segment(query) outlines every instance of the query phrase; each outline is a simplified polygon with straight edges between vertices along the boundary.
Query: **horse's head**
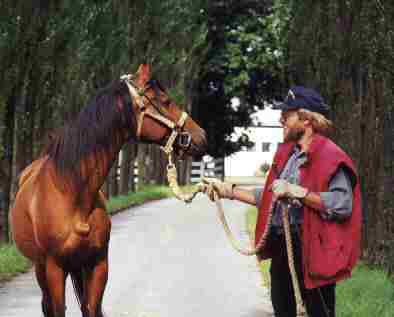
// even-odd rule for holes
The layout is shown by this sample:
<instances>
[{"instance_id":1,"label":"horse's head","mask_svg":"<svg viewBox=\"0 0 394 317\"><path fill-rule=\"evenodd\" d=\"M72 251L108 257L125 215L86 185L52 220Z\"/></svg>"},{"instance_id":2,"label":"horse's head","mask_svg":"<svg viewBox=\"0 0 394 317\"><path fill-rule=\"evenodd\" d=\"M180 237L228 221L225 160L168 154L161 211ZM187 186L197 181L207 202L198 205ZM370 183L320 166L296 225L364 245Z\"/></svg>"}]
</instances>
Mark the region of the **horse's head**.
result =
<instances>
[{"instance_id":1,"label":"horse's head","mask_svg":"<svg viewBox=\"0 0 394 317\"><path fill-rule=\"evenodd\" d=\"M156 143L161 145L167 153L174 151L180 155L186 154L191 155L201 155L205 153L207 146L206 132L196 124L191 117L186 114L168 95L165 90L157 80L151 79L150 68L148 64L144 64L139 67L137 74L133 77L128 75L122 77L129 89L132 99L134 100L137 126L136 132L136 136L140 141Z\"/></svg>"}]
</instances>

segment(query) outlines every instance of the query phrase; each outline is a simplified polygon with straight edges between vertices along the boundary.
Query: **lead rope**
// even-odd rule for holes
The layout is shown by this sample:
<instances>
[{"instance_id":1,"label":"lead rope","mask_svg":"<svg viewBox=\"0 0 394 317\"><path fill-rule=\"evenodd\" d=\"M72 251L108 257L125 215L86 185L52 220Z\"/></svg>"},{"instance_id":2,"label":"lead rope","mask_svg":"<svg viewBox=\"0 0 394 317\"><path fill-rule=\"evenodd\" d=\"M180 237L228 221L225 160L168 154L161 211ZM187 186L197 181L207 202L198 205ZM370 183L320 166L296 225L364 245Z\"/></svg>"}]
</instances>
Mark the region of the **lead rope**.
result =
<instances>
[{"instance_id":1,"label":"lead rope","mask_svg":"<svg viewBox=\"0 0 394 317\"><path fill-rule=\"evenodd\" d=\"M172 154L167 152L168 156L168 160L169 160L167 167L167 178L169 185L175 196L177 198L182 201L186 203L191 203L192 201L199 192L204 192L204 187L205 185L201 183L198 183L196 188L193 192L189 193L183 193L178 184L177 179L177 170L175 165L173 161Z\"/></svg>"},{"instance_id":2,"label":"lead rope","mask_svg":"<svg viewBox=\"0 0 394 317\"><path fill-rule=\"evenodd\" d=\"M293 286L296 304L296 308L297 316L305 316L306 314L305 306L304 306L302 298L298 279L297 274L295 269L294 256L293 244L291 235L289 219L289 203L282 203L282 217L285 234L286 244L286 248L288 256L288 263Z\"/></svg>"},{"instance_id":3,"label":"lead rope","mask_svg":"<svg viewBox=\"0 0 394 317\"><path fill-rule=\"evenodd\" d=\"M235 249L242 254L247 256L256 255L265 245L267 238L269 230L269 225L271 221L272 215L272 211L274 203L272 203L269 213L269 217L267 225L264 232L261 237L259 242L255 248L250 249L246 249L242 248L239 242L237 241L232 232L225 217L224 210L221 202L219 197L214 190L214 198L217 209L218 218L219 218L222 224L226 234L230 242ZM198 183L195 190L190 193L183 193L178 184L177 179L177 170L172 158L171 152L168 156L169 162L167 166L167 177L169 185L174 194L176 198L186 203L191 203L192 201L199 192L206 192L210 185Z\"/></svg>"},{"instance_id":4,"label":"lead rope","mask_svg":"<svg viewBox=\"0 0 394 317\"><path fill-rule=\"evenodd\" d=\"M269 209L268 214L267 223L258 243L255 248L247 249L243 248L232 232L225 217L223 206L217 193L214 191L214 200L217 207L217 211L218 217L231 244L235 250L244 255L249 256L255 255L265 247L272 219L273 209L277 199L273 200ZM296 303L297 317L306 316L306 311L302 299L299 285L295 269L293 249L292 241L291 237L289 220L288 205L285 203L282 214L284 227L289 268L291 275L294 290ZM180 188L177 181L177 172L176 167L173 161L171 153L168 154L169 162L167 169L167 177L169 185L176 197L186 203L190 203L199 192L206 192L209 186L213 186L200 183L198 183L195 190L190 193L183 193Z\"/></svg>"},{"instance_id":5,"label":"lead rope","mask_svg":"<svg viewBox=\"0 0 394 317\"><path fill-rule=\"evenodd\" d=\"M267 239L272 218L274 202L273 201L271 205L268 214L267 224L264 231L259 240L255 248L247 249L243 248L238 240L234 236L231 230L225 217L224 209L219 197L215 191L214 196L215 203L217 207L217 213L220 220L222 224L226 234L230 242L234 248L240 253L244 255L249 256L255 255L264 249Z\"/></svg>"}]
</instances>

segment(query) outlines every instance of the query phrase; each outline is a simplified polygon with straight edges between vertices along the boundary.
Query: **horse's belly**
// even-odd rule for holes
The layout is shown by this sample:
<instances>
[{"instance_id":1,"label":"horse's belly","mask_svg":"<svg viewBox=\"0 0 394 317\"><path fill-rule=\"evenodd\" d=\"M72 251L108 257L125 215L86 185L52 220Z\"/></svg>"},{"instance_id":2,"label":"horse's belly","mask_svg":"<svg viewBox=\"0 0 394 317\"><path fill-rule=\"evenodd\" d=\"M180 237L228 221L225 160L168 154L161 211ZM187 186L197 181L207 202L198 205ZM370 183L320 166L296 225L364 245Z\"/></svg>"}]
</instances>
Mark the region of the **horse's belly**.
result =
<instances>
[{"instance_id":1,"label":"horse's belly","mask_svg":"<svg viewBox=\"0 0 394 317\"><path fill-rule=\"evenodd\" d=\"M39 258L42 252L35 239L34 233L33 226L27 214L24 210L17 210L15 206L10 213L10 222L12 229L12 233L13 239L17 247L22 254L27 257L34 261Z\"/></svg>"}]
</instances>

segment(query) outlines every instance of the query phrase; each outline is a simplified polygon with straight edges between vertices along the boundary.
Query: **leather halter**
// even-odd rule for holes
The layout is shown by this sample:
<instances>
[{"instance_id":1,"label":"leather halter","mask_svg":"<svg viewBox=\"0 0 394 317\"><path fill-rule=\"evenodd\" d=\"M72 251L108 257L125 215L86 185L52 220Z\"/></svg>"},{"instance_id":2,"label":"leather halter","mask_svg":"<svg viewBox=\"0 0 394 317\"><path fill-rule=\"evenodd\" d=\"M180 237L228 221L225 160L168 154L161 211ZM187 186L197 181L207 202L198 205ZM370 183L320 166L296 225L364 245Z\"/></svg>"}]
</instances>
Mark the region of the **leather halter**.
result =
<instances>
[{"instance_id":1,"label":"leather halter","mask_svg":"<svg viewBox=\"0 0 394 317\"><path fill-rule=\"evenodd\" d=\"M137 105L139 109L139 115L137 118L137 130L136 135L137 139L140 139L144 117L148 116L170 128L172 131L167 141L166 145L161 147L164 152L168 155L173 152L173 146L176 139L179 134L181 137L179 145L180 147L185 148L189 147L191 142L191 135L187 132L182 132L185 123L188 116L187 112L182 112L182 113L177 123L176 123L164 116L154 103L145 93L145 89L142 89L136 86L132 80L133 76L129 74L120 77L121 80L125 82L129 90L131 96L134 100ZM144 102L144 98L149 101L150 105L146 106Z\"/></svg>"}]
</instances>

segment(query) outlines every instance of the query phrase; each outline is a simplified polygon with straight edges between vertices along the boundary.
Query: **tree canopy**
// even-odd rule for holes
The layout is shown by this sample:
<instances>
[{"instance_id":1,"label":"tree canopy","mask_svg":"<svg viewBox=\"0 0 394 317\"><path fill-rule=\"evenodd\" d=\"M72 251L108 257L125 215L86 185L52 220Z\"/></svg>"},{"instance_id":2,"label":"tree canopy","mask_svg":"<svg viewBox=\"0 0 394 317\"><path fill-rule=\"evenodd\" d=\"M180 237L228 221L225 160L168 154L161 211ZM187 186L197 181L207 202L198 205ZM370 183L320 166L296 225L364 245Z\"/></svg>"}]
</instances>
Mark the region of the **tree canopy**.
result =
<instances>
[{"instance_id":1,"label":"tree canopy","mask_svg":"<svg viewBox=\"0 0 394 317\"><path fill-rule=\"evenodd\" d=\"M250 115L258 109L263 107L274 99L279 99L283 89L283 84L286 80L284 54L286 37L282 37L283 29L287 26L288 12L280 3L275 4L271 1L211 1L207 11L209 47L205 56L198 80L198 93L194 101L194 106L201 123L208 132L210 139L209 153L213 156L221 156L230 154L238 150L244 145L250 145L248 138L243 135L236 142L232 141L231 136L235 126L247 126L251 123Z\"/></svg>"}]
</instances>

